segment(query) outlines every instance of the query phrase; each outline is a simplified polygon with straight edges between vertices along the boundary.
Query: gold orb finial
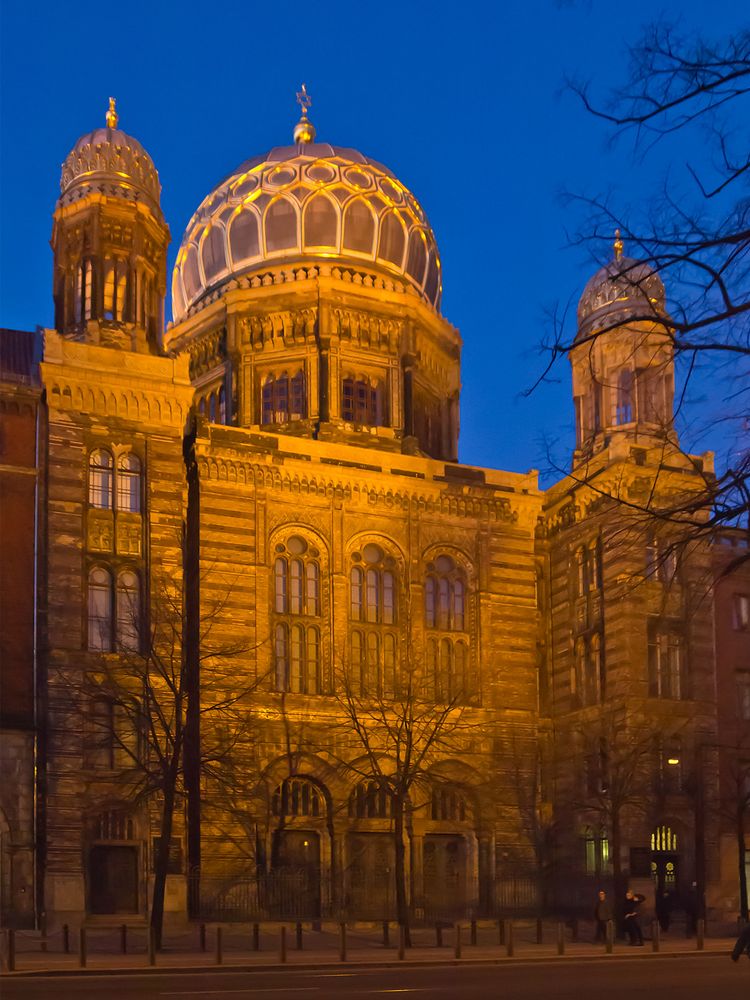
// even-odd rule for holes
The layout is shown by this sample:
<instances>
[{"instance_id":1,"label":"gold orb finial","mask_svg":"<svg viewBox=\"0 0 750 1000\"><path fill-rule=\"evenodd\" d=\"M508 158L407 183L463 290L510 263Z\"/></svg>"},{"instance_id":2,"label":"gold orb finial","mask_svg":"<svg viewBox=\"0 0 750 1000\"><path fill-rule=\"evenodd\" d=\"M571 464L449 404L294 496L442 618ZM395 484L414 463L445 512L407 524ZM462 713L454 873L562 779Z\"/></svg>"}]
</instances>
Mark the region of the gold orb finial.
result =
<instances>
[{"instance_id":1,"label":"gold orb finial","mask_svg":"<svg viewBox=\"0 0 750 1000\"><path fill-rule=\"evenodd\" d=\"M109 97L109 107L106 116L106 124L108 128L117 128L119 117L116 111L116 99L113 97Z\"/></svg>"},{"instance_id":2,"label":"gold orb finial","mask_svg":"<svg viewBox=\"0 0 750 1000\"><path fill-rule=\"evenodd\" d=\"M300 119L294 129L294 142L300 144L306 144L314 142L316 132L314 127L307 117L307 112L312 103L305 84L303 83L300 90L296 95L296 101L300 106L302 113Z\"/></svg>"},{"instance_id":3,"label":"gold orb finial","mask_svg":"<svg viewBox=\"0 0 750 1000\"><path fill-rule=\"evenodd\" d=\"M622 257L624 245L621 236L620 228L615 230L615 239L613 244L614 254L615 261L620 261Z\"/></svg>"}]
</instances>

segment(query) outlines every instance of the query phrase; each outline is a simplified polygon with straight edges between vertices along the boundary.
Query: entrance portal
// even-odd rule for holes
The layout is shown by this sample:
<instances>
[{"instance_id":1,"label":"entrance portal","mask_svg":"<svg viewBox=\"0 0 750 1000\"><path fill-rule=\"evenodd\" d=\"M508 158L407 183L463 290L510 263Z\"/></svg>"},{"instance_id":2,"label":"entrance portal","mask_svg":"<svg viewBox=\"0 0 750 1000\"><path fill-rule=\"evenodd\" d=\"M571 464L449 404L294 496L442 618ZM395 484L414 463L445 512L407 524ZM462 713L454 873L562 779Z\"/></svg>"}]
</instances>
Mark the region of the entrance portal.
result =
<instances>
[{"instance_id":1,"label":"entrance portal","mask_svg":"<svg viewBox=\"0 0 750 1000\"><path fill-rule=\"evenodd\" d=\"M298 830L281 830L274 833L272 876L274 880L274 907L279 917L299 917L316 918L320 916L321 900L320 867L320 839L318 833Z\"/></svg>"},{"instance_id":2,"label":"entrance portal","mask_svg":"<svg viewBox=\"0 0 750 1000\"><path fill-rule=\"evenodd\" d=\"M395 917L395 886L394 882L395 852L392 835L385 833L350 834L348 839L347 904L350 917L358 919L389 919Z\"/></svg>"},{"instance_id":3,"label":"entrance portal","mask_svg":"<svg viewBox=\"0 0 750 1000\"><path fill-rule=\"evenodd\" d=\"M466 903L466 843L463 836L447 834L429 834L424 837L423 860L425 912L427 920L444 919L454 919L464 914Z\"/></svg>"},{"instance_id":4,"label":"entrance portal","mask_svg":"<svg viewBox=\"0 0 750 1000\"><path fill-rule=\"evenodd\" d=\"M89 909L92 914L130 914L138 912L138 849L134 846L120 846L96 845L91 848L89 856Z\"/></svg>"},{"instance_id":5,"label":"entrance portal","mask_svg":"<svg viewBox=\"0 0 750 1000\"><path fill-rule=\"evenodd\" d=\"M677 835L670 827L660 826L655 829L651 836L651 872L655 885L657 897L665 892L672 893L677 892L679 879L679 860Z\"/></svg>"}]
</instances>

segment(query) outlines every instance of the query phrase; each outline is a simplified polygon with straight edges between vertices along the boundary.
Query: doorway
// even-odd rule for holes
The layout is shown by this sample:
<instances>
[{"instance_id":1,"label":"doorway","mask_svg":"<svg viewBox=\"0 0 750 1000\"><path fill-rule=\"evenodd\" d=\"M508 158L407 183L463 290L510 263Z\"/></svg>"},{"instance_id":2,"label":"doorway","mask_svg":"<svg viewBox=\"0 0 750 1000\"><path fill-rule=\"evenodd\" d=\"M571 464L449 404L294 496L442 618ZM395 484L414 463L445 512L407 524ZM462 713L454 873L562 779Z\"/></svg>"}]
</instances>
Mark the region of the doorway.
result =
<instances>
[{"instance_id":1,"label":"doorway","mask_svg":"<svg viewBox=\"0 0 750 1000\"><path fill-rule=\"evenodd\" d=\"M138 848L134 846L95 845L91 849L89 856L89 911L93 914L130 914L138 912Z\"/></svg>"}]
</instances>

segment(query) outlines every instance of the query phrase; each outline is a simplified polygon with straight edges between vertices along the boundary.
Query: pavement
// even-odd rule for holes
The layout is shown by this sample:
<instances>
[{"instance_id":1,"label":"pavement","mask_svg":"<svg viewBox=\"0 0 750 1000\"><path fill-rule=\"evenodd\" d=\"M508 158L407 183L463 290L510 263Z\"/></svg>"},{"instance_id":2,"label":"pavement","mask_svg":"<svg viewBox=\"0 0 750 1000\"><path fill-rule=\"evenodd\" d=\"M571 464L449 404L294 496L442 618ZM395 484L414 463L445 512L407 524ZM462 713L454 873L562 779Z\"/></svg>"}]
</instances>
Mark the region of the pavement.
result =
<instances>
[{"instance_id":1,"label":"pavement","mask_svg":"<svg viewBox=\"0 0 750 1000\"><path fill-rule=\"evenodd\" d=\"M558 950L556 925L544 926L543 943L537 945L535 925L514 925L512 954L505 943L500 945L497 924L478 924L476 944L469 944L469 927L462 927L460 957L456 956L454 929L443 930L443 946L438 948L434 929L412 930L413 947L406 950L402 960L395 945L395 926L391 926L389 946L384 946L380 927L347 929L345 957L342 961L339 926L326 924L320 932L303 928L302 949L298 950L294 925L285 927L286 955L281 959L281 928L264 926L258 940L259 950L254 950L251 929L225 925L222 929L220 955L217 951L217 927L207 928L205 952L200 949L197 930L164 936L164 948L154 956L154 965L150 965L145 927L128 927L126 939L127 954L121 952L122 939L119 931L113 927L87 928L87 956L82 968L78 951L78 934L69 933L68 944L72 953L64 953L64 937L60 930L44 939L36 932L15 932L15 971L7 970L7 942L4 942L3 971L5 979L51 976L194 974L233 972L272 972L339 969L343 966L384 970L409 967L538 964L561 966L576 962L586 963L647 960L727 957L736 937L706 937L703 950L698 950L696 941L679 934L661 936L658 951L649 939L643 947L630 947L618 939L610 955L602 944L592 944L590 939L573 942L566 931L563 955Z\"/></svg>"}]
</instances>

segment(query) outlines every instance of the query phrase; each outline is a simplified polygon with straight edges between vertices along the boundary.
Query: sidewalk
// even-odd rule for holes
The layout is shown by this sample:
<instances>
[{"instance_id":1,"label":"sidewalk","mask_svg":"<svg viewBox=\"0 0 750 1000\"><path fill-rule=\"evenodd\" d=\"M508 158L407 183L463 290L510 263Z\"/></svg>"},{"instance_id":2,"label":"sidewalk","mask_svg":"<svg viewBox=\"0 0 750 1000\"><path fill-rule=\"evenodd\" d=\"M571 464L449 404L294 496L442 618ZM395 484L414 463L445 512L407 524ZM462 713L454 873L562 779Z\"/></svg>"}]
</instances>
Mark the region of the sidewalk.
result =
<instances>
[{"instance_id":1,"label":"sidewalk","mask_svg":"<svg viewBox=\"0 0 750 1000\"><path fill-rule=\"evenodd\" d=\"M88 930L86 965L82 968L77 950L78 938L70 940L71 954L63 954L61 933L49 937L46 952L41 952L39 935L16 938L15 971L9 974L4 960L3 974L17 976L215 972L219 969L254 971L288 968L299 970L342 967L340 931L333 929L319 931L303 930L303 950L297 950L294 925L286 926L286 960L281 962L281 928L265 929L259 938L260 951L251 950L251 938L230 927L222 927L220 955L217 951L216 927L208 928L205 952L195 949L195 934L167 940L165 948L155 956L155 965L150 965L144 928L128 928L128 954L113 952L111 934L97 942L95 931ZM697 949L695 939L664 936L656 953L650 940L635 949L618 940L609 955L603 945L565 940L562 956L551 928L546 928L549 943L537 944L524 927L513 935L512 955L506 944L499 944L497 928L478 927L476 945L469 944L469 927L462 927L461 956L456 958L454 930L446 929L443 934L443 947L436 947L434 931L419 929L413 932L413 946L400 961L392 927L390 946L385 946L373 931L347 930L345 964L349 967L381 967L409 965L497 964L539 962L638 960L696 956L729 956L735 937L706 938L703 951Z\"/></svg>"}]
</instances>

